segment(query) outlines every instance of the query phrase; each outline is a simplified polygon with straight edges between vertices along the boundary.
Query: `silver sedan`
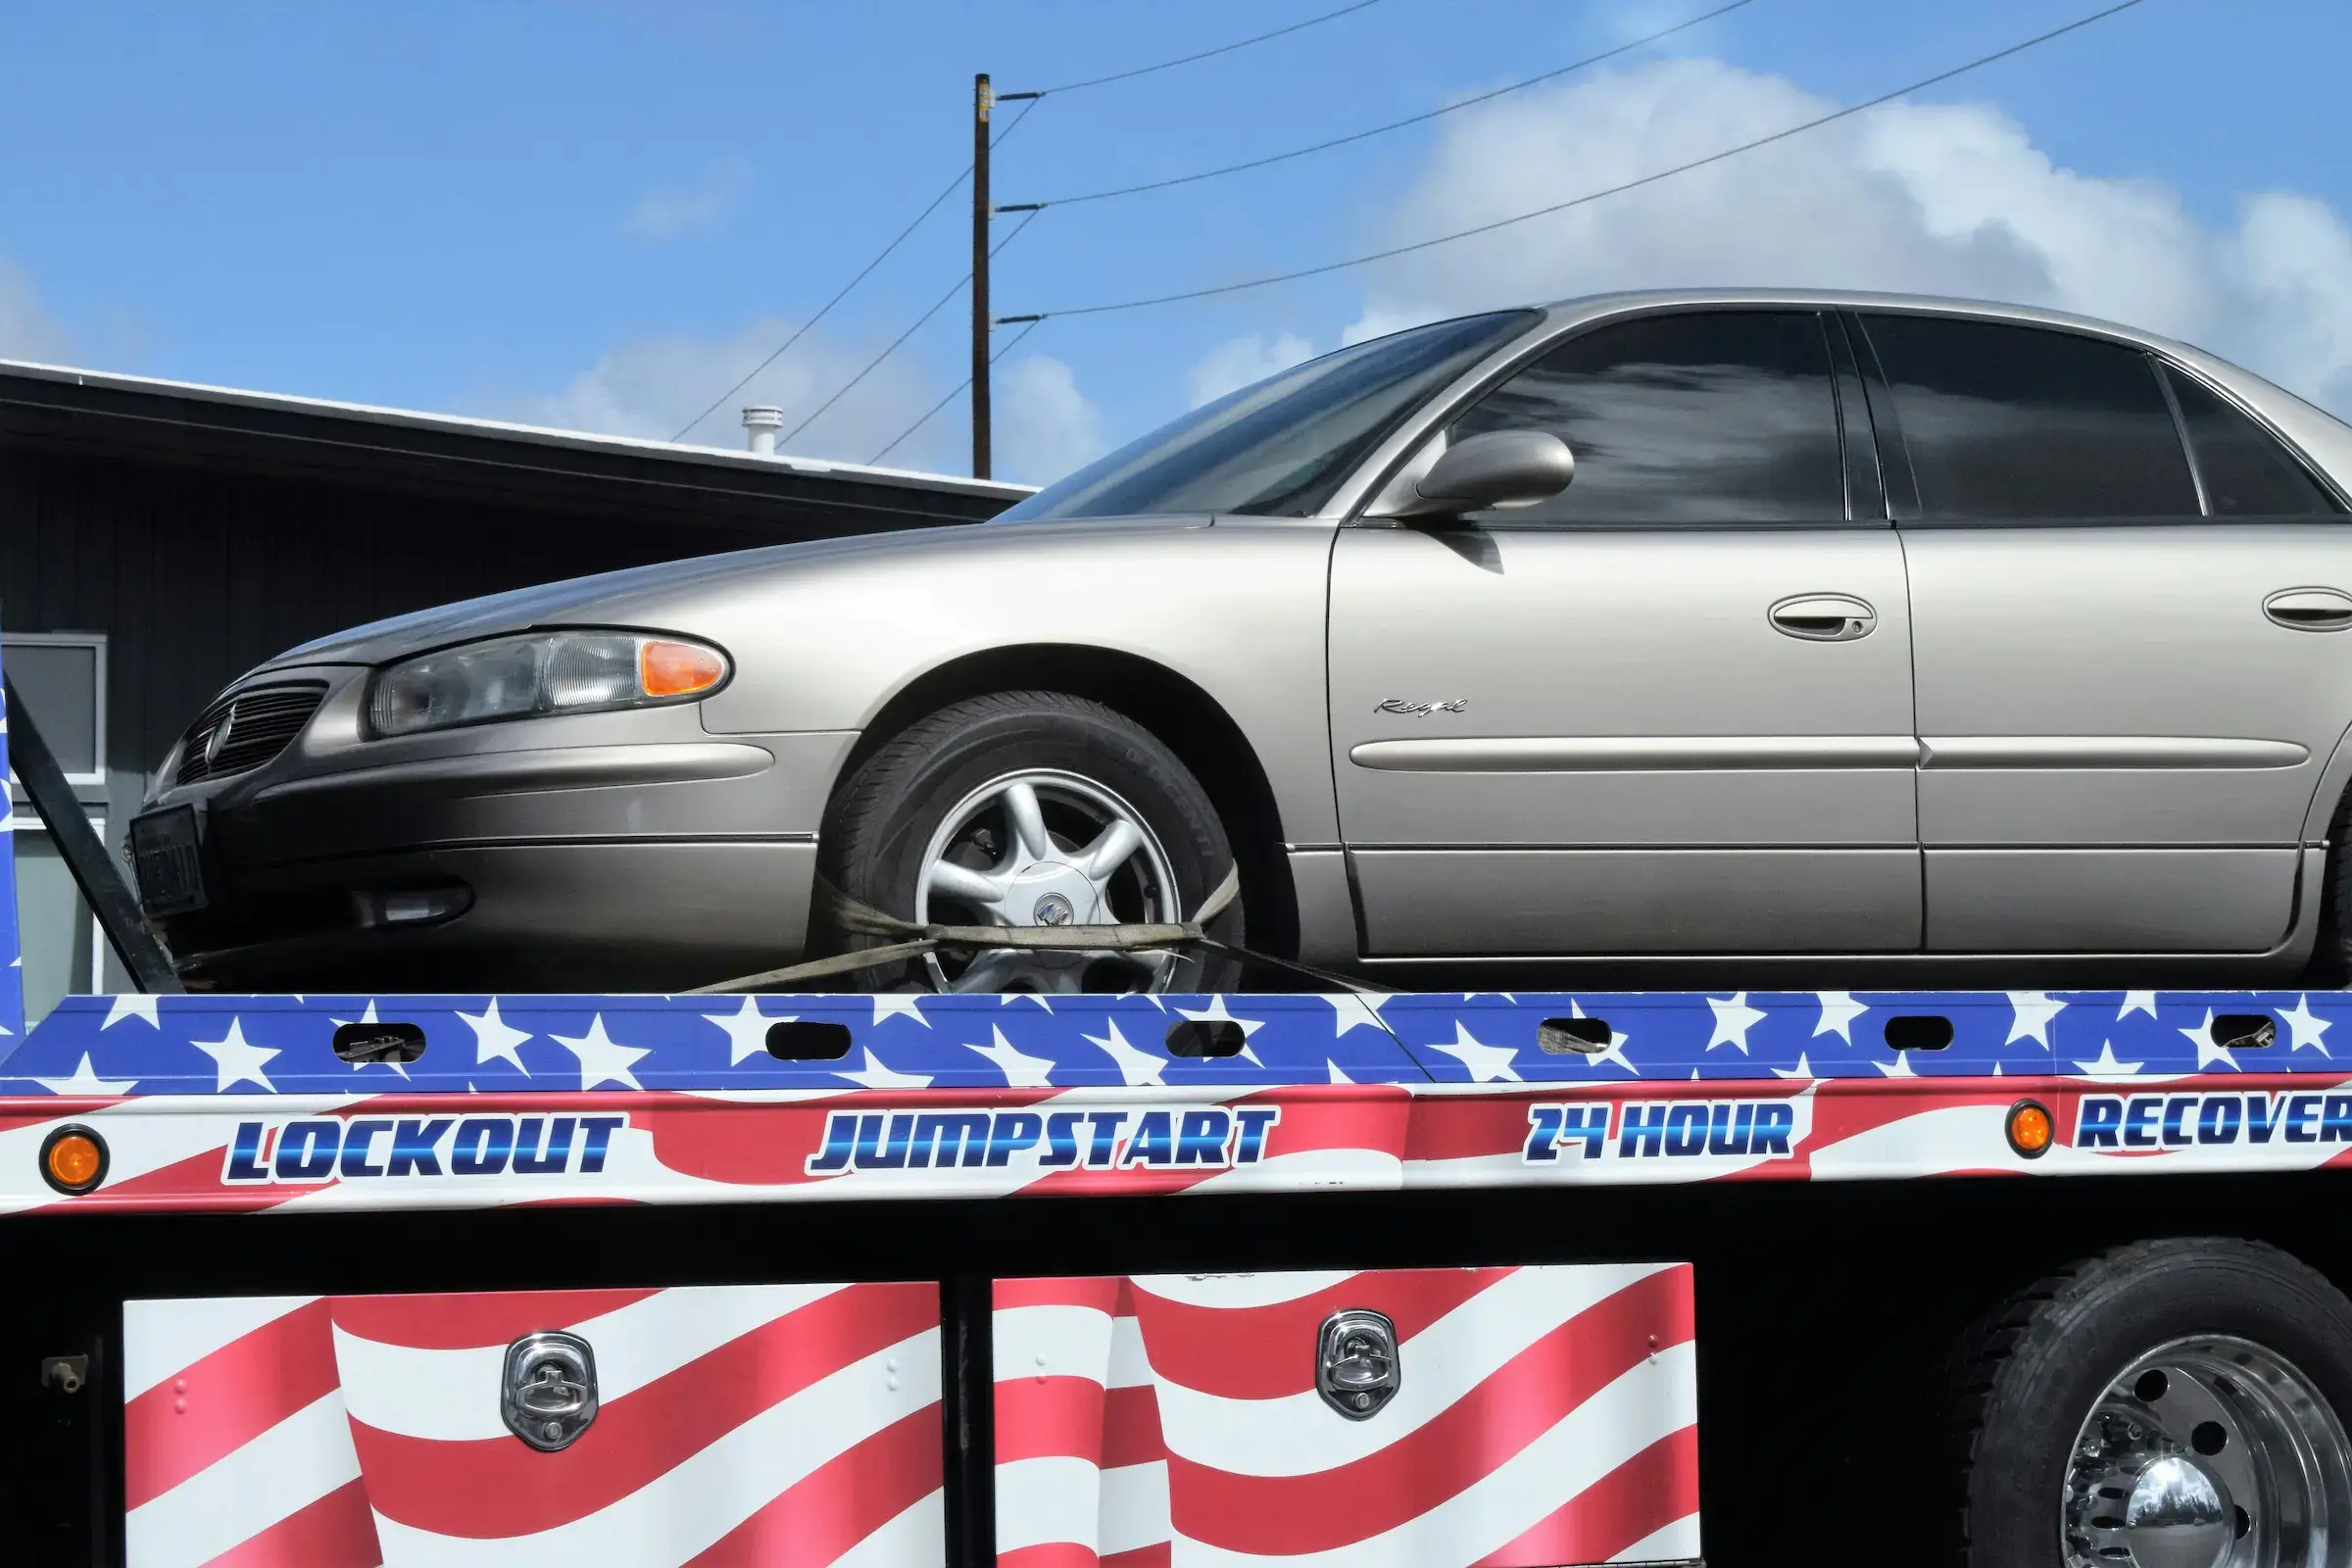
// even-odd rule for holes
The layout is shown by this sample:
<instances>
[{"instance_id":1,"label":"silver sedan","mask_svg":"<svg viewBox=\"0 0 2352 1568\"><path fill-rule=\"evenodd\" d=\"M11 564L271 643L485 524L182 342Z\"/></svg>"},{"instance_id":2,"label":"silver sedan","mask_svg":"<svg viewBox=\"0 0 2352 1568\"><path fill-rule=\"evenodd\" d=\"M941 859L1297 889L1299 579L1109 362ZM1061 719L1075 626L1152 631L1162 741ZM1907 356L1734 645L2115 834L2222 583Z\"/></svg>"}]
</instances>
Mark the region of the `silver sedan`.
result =
<instances>
[{"instance_id":1,"label":"silver sedan","mask_svg":"<svg viewBox=\"0 0 2352 1568\"><path fill-rule=\"evenodd\" d=\"M2198 349L2113 325L2003 307L1874 295L1716 291L1605 297L1448 320L1341 350L1203 407L982 524L760 550L566 583L414 614L298 648L232 685L188 729L132 832L144 898L189 976L215 985L686 988L864 942L837 917L846 901L904 919L1014 927L1185 918L1238 863L1244 894L1215 929L1315 964L1427 980L1452 970L1783 973L2132 967L2255 975L2336 957L2352 890L2335 850L2352 763L2352 429ZM1052 991L1198 983L1193 959L971 947L865 971L861 985Z\"/></svg>"}]
</instances>

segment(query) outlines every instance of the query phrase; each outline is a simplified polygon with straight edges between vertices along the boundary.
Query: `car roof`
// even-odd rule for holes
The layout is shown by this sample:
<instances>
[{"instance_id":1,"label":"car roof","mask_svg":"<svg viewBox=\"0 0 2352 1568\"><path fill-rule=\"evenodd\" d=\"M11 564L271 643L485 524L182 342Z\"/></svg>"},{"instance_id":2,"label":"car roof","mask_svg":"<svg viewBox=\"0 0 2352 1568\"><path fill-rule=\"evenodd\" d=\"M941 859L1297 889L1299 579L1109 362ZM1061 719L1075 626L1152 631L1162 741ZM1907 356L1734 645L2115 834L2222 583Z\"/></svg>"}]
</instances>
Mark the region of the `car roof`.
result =
<instances>
[{"instance_id":1,"label":"car roof","mask_svg":"<svg viewBox=\"0 0 2352 1568\"><path fill-rule=\"evenodd\" d=\"M1964 316L2086 332L2165 350L2205 357L2193 346L2116 321L2041 308L1967 298L1878 291L1741 287L1710 287L1607 292L1553 301L1541 306L1555 326L1629 311L1698 306L1775 306Z\"/></svg>"},{"instance_id":2,"label":"car roof","mask_svg":"<svg viewBox=\"0 0 2352 1568\"><path fill-rule=\"evenodd\" d=\"M2335 416L2235 363L2190 343L2118 321L2032 306L1927 294L1825 289L1729 287L1621 291L1560 300L1542 307L1545 330L1553 331L1631 311L1716 306L1770 306L1943 315L2080 332L2157 352L2192 368L2237 397L2348 491L2352 493L2352 429Z\"/></svg>"}]
</instances>

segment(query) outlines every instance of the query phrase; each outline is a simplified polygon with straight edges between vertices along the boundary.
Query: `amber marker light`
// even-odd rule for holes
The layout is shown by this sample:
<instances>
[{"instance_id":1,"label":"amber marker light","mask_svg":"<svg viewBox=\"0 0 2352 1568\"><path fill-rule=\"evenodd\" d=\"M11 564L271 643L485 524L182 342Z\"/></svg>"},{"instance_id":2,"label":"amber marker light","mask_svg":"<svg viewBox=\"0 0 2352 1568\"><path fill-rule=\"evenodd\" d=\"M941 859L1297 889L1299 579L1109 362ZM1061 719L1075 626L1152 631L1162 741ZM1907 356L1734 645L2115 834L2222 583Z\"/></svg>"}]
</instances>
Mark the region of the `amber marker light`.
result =
<instances>
[{"instance_id":1,"label":"amber marker light","mask_svg":"<svg viewBox=\"0 0 2352 1568\"><path fill-rule=\"evenodd\" d=\"M2034 1100L2022 1100L2011 1105L2006 1118L2006 1134L2010 1147L2021 1158L2036 1158L2048 1151L2054 1139L2054 1125L2049 1110Z\"/></svg>"},{"instance_id":2,"label":"amber marker light","mask_svg":"<svg viewBox=\"0 0 2352 1568\"><path fill-rule=\"evenodd\" d=\"M724 656L708 647L675 641L649 639L640 646L639 668L642 691L649 697L671 698L692 696L713 689L725 678L728 668Z\"/></svg>"},{"instance_id":3,"label":"amber marker light","mask_svg":"<svg viewBox=\"0 0 2352 1568\"><path fill-rule=\"evenodd\" d=\"M91 1129L76 1124L56 1128L42 1143L39 1158L42 1177L55 1190L70 1197L91 1192L103 1182L108 1168L108 1153L103 1140Z\"/></svg>"}]
</instances>

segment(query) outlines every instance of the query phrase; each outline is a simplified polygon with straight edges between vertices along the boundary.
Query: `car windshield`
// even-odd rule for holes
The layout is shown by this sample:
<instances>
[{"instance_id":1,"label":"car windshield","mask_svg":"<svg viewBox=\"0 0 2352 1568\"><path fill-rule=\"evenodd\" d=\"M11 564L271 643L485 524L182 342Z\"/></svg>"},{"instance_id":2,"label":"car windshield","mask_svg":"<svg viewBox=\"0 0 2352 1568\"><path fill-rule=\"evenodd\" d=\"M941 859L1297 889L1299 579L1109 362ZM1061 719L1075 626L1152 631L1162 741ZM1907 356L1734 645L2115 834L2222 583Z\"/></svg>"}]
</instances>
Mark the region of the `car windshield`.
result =
<instances>
[{"instance_id":1,"label":"car windshield","mask_svg":"<svg viewBox=\"0 0 2352 1568\"><path fill-rule=\"evenodd\" d=\"M1540 313L1517 311L1447 320L1345 348L1220 398L1054 483L995 518L1000 521L1204 513L1305 517L1318 512L1351 470L1412 411L1499 343L1532 325Z\"/></svg>"}]
</instances>

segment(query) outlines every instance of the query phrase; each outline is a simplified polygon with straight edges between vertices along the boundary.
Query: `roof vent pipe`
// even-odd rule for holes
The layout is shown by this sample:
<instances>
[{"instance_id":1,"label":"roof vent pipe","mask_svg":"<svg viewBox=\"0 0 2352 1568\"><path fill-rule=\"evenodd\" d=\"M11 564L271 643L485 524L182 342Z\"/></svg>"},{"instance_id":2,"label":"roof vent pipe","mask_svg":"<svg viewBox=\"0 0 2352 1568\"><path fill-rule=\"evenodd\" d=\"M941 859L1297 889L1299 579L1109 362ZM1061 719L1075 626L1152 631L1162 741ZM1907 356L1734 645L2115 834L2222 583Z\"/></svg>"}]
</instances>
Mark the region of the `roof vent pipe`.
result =
<instances>
[{"instance_id":1,"label":"roof vent pipe","mask_svg":"<svg viewBox=\"0 0 2352 1568\"><path fill-rule=\"evenodd\" d=\"M775 450L776 434L783 422L782 410L774 406L747 406L742 411L742 422L747 434L749 451L759 455L772 456Z\"/></svg>"}]
</instances>

